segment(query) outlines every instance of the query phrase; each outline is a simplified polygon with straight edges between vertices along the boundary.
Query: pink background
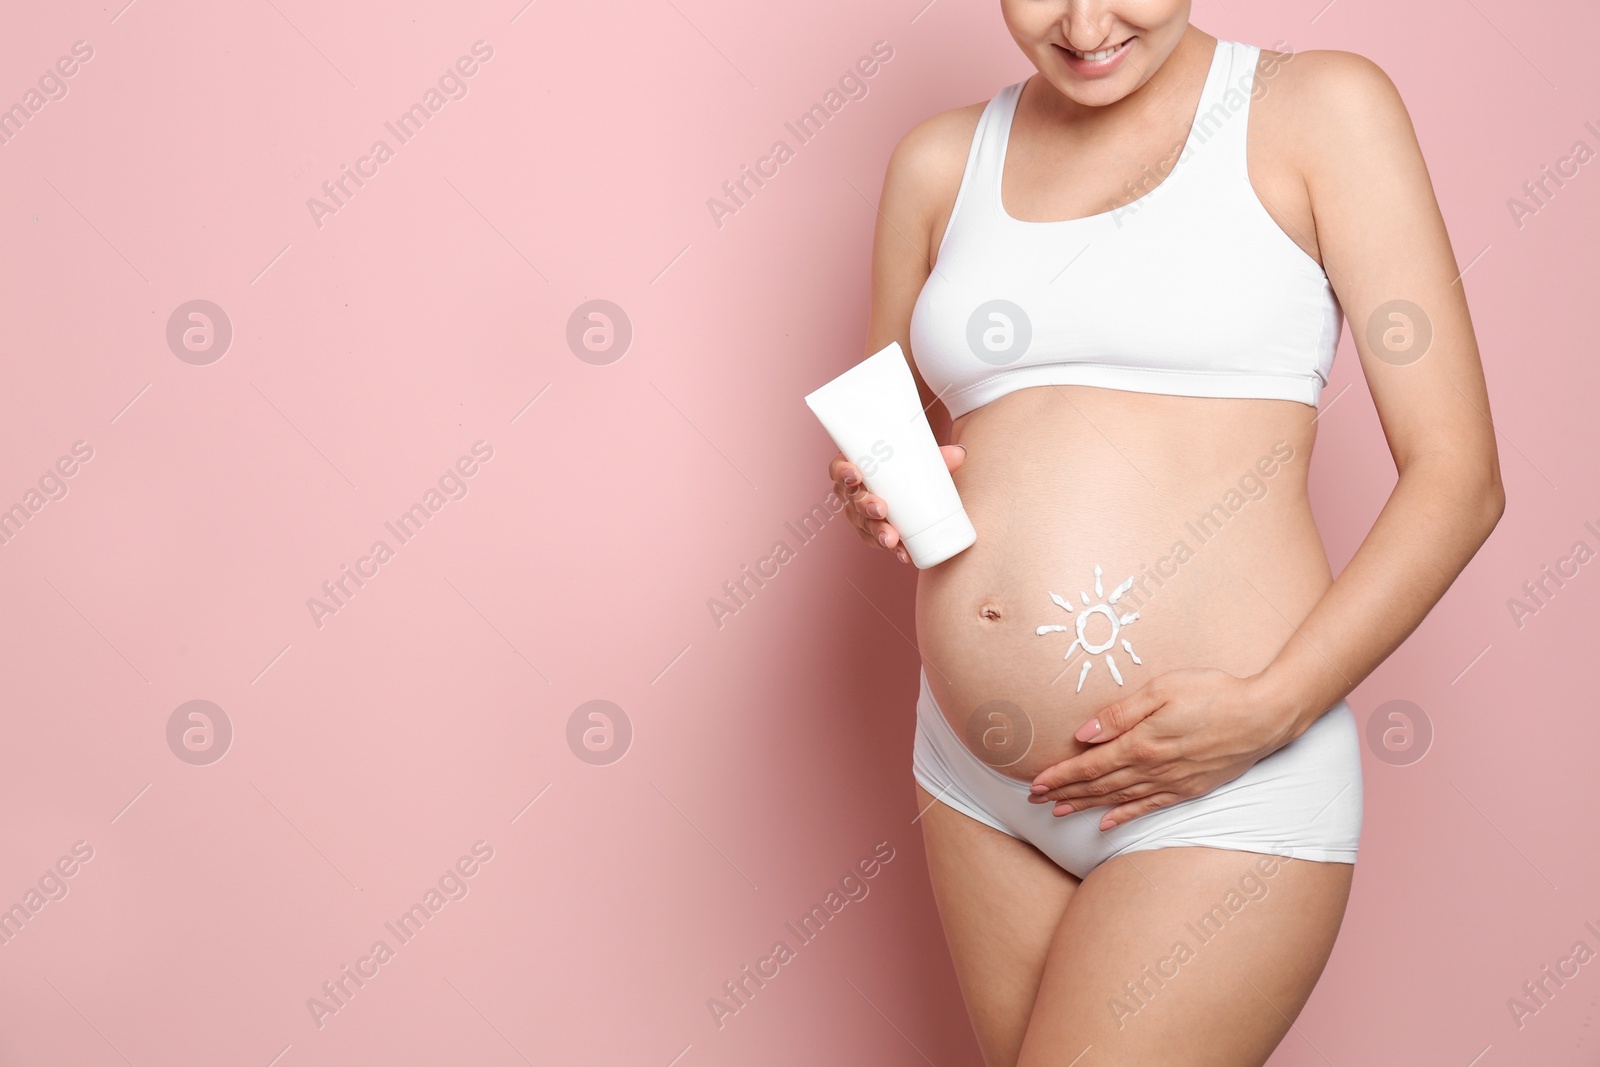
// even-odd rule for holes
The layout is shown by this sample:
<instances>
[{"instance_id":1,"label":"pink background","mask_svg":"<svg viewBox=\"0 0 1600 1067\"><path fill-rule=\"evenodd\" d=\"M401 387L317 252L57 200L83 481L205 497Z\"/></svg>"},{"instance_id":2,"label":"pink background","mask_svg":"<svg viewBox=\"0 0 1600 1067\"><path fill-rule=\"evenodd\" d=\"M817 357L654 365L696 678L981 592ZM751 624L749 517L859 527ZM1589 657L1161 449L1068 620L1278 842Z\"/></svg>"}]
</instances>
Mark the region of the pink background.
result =
<instances>
[{"instance_id":1,"label":"pink background","mask_svg":"<svg viewBox=\"0 0 1600 1067\"><path fill-rule=\"evenodd\" d=\"M0 151L0 290L7 342L0 405L0 507L10 508L82 440L93 454L0 550L5 617L0 907L21 901L78 841L94 852L0 951L0 1064L938 1064L979 1064L931 899L911 786L913 572L835 524L804 546L784 529L824 497L830 444L800 397L863 356L873 211L890 148L920 118L988 96L1031 71L990 2L761 5L714 3L209 4L68 2L13 10L0 40L0 106L20 99L80 39L94 54ZM1527 19L1514 5L1315 2L1197 4L1196 24L1225 39L1360 51L1387 69L1409 103L1462 266L1492 391L1510 507L1490 542L1412 639L1349 698L1363 722L1387 700L1411 700L1433 724L1432 748L1409 765L1366 755L1366 825L1354 897L1329 970L1273 1065L1600 1063L1600 962L1587 966L1518 1030L1506 1002L1600 923L1594 690L1576 679L1596 646L1600 564L1589 564L1519 629L1506 601L1600 525L1593 317L1600 164L1592 162L1519 228L1506 202L1600 124L1595 6L1566 0ZM1348 561L1393 484L1393 469L1347 334L1325 402L1313 477L1316 511L1336 566ZM705 203L758 157L878 39L894 49L868 87L719 229ZM896 850L869 888L719 1030L706 1005L882 841ZM415 902L480 840L494 851L424 928L319 1027L306 1003ZM164 334L175 308L196 298L219 304L234 328L227 353L204 366L177 359ZM568 748L568 718L594 698L621 706L634 732L623 760L590 766ZM620 304L634 332L623 358L596 366L567 347L568 317L593 298ZM234 731L223 759L193 766L168 747L167 721L191 699L217 704ZM494 52L408 144L383 130L479 39ZM408 544L384 530L479 441L493 453ZM320 228L305 203L382 136L396 153ZM782 538L797 556L718 628L706 603ZM306 603L381 537L397 552L319 627Z\"/></svg>"}]
</instances>

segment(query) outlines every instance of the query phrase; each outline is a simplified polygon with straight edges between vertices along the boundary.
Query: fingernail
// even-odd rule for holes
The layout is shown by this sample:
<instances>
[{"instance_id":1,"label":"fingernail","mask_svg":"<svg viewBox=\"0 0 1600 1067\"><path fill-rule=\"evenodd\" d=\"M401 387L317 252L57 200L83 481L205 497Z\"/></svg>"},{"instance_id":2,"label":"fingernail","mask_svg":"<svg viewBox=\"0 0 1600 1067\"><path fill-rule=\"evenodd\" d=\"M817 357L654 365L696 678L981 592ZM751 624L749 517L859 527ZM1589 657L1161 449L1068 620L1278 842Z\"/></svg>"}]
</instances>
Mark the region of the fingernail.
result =
<instances>
[{"instance_id":1,"label":"fingernail","mask_svg":"<svg viewBox=\"0 0 1600 1067\"><path fill-rule=\"evenodd\" d=\"M964 445L959 445L959 443L956 447L960 448L964 459L968 453L968 451Z\"/></svg>"},{"instance_id":2,"label":"fingernail","mask_svg":"<svg viewBox=\"0 0 1600 1067\"><path fill-rule=\"evenodd\" d=\"M871 517L880 519L885 517L885 511L882 504L875 501L868 504L866 510Z\"/></svg>"},{"instance_id":3,"label":"fingernail","mask_svg":"<svg viewBox=\"0 0 1600 1067\"><path fill-rule=\"evenodd\" d=\"M1043 784L1035 783L1030 788L1030 792L1035 794L1047 792L1049 791L1049 787Z\"/></svg>"},{"instance_id":4,"label":"fingernail","mask_svg":"<svg viewBox=\"0 0 1600 1067\"><path fill-rule=\"evenodd\" d=\"M887 531L883 531L877 536L881 546L887 548L889 544L889 536Z\"/></svg>"},{"instance_id":5,"label":"fingernail","mask_svg":"<svg viewBox=\"0 0 1600 1067\"><path fill-rule=\"evenodd\" d=\"M1101 732L1101 726L1097 717L1082 725L1074 736L1077 740L1085 742L1090 741L1099 736Z\"/></svg>"},{"instance_id":6,"label":"fingernail","mask_svg":"<svg viewBox=\"0 0 1600 1067\"><path fill-rule=\"evenodd\" d=\"M1077 810L1069 803L1063 801L1055 810L1055 814L1067 814Z\"/></svg>"},{"instance_id":7,"label":"fingernail","mask_svg":"<svg viewBox=\"0 0 1600 1067\"><path fill-rule=\"evenodd\" d=\"M1103 820L1099 828L1103 831L1114 827L1116 824L1114 820L1108 818Z\"/></svg>"},{"instance_id":8,"label":"fingernail","mask_svg":"<svg viewBox=\"0 0 1600 1067\"><path fill-rule=\"evenodd\" d=\"M843 479L847 485L853 485L857 483L858 478L853 468L848 469L844 472Z\"/></svg>"}]
</instances>

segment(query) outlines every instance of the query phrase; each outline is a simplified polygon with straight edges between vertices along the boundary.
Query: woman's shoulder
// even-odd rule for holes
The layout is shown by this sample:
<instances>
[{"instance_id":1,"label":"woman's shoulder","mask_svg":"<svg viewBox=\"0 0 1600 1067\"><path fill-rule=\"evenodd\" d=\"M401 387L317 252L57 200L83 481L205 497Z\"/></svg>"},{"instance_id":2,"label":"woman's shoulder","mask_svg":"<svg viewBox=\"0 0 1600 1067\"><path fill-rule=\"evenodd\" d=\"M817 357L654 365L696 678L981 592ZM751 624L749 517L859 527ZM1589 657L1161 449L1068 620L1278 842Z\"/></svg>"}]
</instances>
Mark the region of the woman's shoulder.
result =
<instances>
[{"instance_id":1,"label":"woman's shoulder","mask_svg":"<svg viewBox=\"0 0 1600 1067\"><path fill-rule=\"evenodd\" d=\"M1269 141L1287 146L1307 177L1334 162L1342 167L1372 151L1387 149L1394 140L1414 141L1415 136L1407 110L1392 79L1376 62L1357 53L1341 50L1280 51L1263 47L1258 60L1252 107L1257 117L1252 121L1266 131Z\"/></svg>"},{"instance_id":2,"label":"woman's shoulder","mask_svg":"<svg viewBox=\"0 0 1600 1067\"><path fill-rule=\"evenodd\" d=\"M902 136L892 151L886 169L881 208L891 219L912 219L929 227L951 207L959 190L980 118L988 102L984 100L936 113L918 122Z\"/></svg>"},{"instance_id":3,"label":"woman's shoulder","mask_svg":"<svg viewBox=\"0 0 1600 1067\"><path fill-rule=\"evenodd\" d=\"M1320 49L1297 52L1262 48L1257 62L1255 99L1313 133L1332 127L1360 125L1364 120L1405 108L1392 79L1376 62L1355 52L1331 49Z\"/></svg>"},{"instance_id":4,"label":"woman's shoulder","mask_svg":"<svg viewBox=\"0 0 1600 1067\"><path fill-rule=\"evenodd\" d=\"M896 168L929 176L947 175L952 169L958 182L965 165L979 121L988 101L984 100L936 113L918 122L901 137L892 152L889 165L891 170Z\"/></svg>"}]
</instances>

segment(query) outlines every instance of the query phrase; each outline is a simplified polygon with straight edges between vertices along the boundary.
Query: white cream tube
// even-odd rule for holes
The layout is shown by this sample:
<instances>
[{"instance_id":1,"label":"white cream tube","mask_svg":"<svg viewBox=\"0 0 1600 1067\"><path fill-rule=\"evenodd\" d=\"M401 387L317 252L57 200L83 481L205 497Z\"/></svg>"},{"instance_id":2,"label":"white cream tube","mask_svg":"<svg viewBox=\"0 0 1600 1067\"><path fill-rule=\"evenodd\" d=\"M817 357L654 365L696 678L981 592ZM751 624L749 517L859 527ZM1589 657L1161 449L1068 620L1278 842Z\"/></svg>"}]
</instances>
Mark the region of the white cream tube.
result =
<instances>
[{"instance_id":1,"label":"white cream tube","mask_svg":"<svg viewBox=\"0 0 1600 1067\"><path fill-rule=\"evenodd\" d=\"M867 489L887 502L887 520L896 528L915 566L922 570L943 562L975 543L976 535L927 419L907 359L897 341L892 343L804 398L843 454L859 466Z\"/></svg>"}]
</instances>

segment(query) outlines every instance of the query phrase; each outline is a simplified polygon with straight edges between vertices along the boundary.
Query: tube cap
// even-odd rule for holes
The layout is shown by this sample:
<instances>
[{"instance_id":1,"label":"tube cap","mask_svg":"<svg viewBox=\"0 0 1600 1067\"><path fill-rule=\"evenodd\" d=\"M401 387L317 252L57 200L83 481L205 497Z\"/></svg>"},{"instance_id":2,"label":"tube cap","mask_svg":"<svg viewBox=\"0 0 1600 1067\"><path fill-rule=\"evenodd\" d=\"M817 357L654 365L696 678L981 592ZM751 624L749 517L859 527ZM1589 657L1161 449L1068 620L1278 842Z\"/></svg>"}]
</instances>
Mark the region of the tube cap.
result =
<instances>
[{"instance_id":1,"label":"tube cap","mask_svg":"<svg viewBox=\"0 0 1600 1067\"><path fill-rule=\"evenodd\" d=\"M913 535L902 535L902 540L913 563L919 569L926 569L945 561L974 544L978 535L963 508Z\"/></svg>"}]
</instances>

